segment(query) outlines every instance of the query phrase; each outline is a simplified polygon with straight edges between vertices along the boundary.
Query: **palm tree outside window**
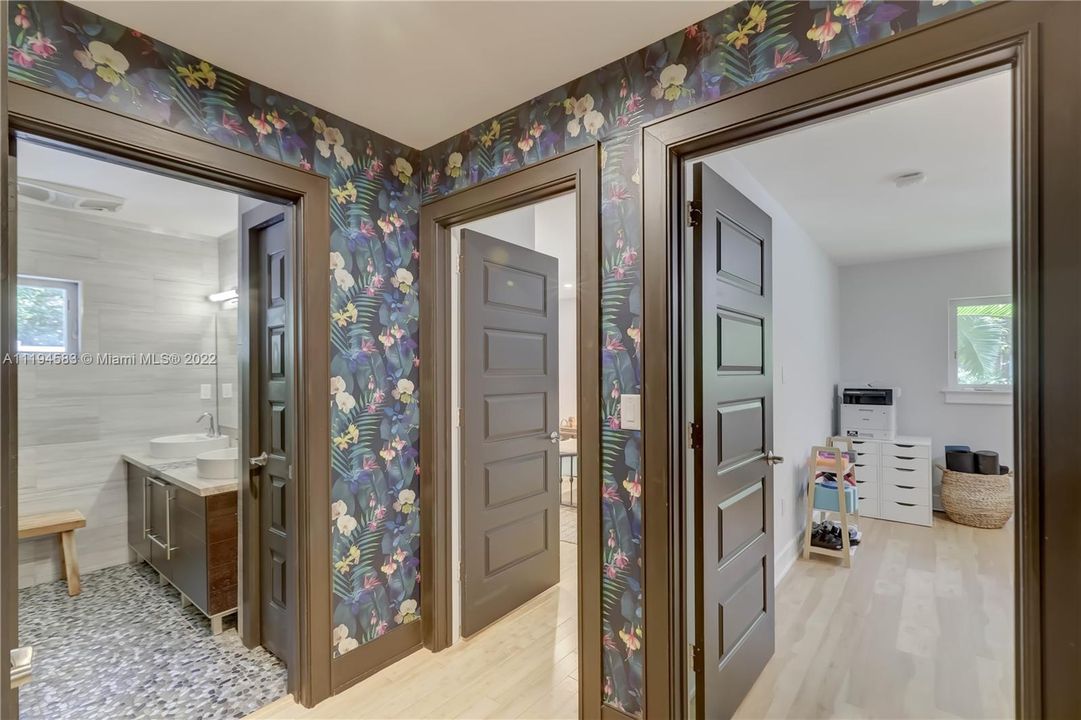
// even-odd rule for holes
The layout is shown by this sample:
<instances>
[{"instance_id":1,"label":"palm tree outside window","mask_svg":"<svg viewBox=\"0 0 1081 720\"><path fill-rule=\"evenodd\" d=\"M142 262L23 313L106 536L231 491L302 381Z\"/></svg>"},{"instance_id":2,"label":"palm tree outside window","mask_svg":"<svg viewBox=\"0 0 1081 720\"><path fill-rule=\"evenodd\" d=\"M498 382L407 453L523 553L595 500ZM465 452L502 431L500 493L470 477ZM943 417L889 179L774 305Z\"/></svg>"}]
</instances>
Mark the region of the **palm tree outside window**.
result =
<instances>
[{"instance_id":1,"label":"palm tree outside window","mask_svg":"<svg viewBox=\"0 0 1081 720\"><path fill-rule=\"evenodd\" d=\"M954 299L950 301L950 386L957 389L1010 391L1013 384L1013 335L1014 305L1011 296L991 296Z\"/></svg>"}]
</instances>

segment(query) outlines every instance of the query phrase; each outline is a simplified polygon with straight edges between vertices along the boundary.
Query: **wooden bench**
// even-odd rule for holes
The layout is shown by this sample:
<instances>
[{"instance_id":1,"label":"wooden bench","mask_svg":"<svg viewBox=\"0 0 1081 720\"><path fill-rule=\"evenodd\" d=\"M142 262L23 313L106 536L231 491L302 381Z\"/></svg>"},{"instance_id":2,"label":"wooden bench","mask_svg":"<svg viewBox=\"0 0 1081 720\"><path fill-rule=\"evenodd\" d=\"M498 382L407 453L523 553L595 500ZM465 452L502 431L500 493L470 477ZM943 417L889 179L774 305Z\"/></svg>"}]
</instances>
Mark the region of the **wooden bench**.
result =
<instances>
[{"instance_id":1,"label":"wooden bench","mask_svg":"<svg viewBox=\"0 0 1081 720\"><path fill-rule=\"evenodd\" d=\"M69 596L77 596L81 591L81 586L76 551L74 531L86 526L86 520L82 513L76 510L66 510L19 517L18 536L20 540L55 534L59 535L61 561L65 572Z\"/></svg>"}]
</instances>

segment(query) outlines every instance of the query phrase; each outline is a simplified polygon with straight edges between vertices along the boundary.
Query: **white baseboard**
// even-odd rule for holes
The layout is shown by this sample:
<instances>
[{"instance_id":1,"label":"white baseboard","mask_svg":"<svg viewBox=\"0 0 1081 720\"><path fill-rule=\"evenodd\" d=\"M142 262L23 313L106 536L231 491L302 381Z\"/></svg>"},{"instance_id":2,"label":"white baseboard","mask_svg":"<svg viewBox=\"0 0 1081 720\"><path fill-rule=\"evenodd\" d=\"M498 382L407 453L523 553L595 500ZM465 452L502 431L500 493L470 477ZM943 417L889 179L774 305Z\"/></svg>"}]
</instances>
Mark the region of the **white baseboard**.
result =
<instances>
[{"instance_id":1,"label":"white baseboard","mask_svg":"<svg viewBox=\"0 0 1081 720\"><path fill-rule=\"evenodd\" d=\"M779 585L785 576L795 563L799 555L800 545L802 538L802 532L792 537L780 551L775 555L774 572L774 581L775 587Z\"/></svg>"}]
</instances>

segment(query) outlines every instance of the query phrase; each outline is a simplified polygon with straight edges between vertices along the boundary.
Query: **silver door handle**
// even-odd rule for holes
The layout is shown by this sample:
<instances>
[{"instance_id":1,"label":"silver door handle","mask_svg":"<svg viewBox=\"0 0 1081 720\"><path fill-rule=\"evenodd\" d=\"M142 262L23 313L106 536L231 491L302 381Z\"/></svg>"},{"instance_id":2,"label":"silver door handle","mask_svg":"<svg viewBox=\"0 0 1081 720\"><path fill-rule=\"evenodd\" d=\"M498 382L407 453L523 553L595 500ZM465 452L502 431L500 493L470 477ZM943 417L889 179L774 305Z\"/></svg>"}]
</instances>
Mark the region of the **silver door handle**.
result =
<instances>
[{"instance_id":1,"label":"silver door handle","mask_svg":"<svg viewBox=\"0 0 1081 720\"><path fill-rule=\"evenodd\" d=\"M784 462L784 457L775 455L773 451L769 450L766 454L765 459L768 465L776 465L780 464Z\"/></svg>"},{"instance_id":2,"label":"silver door handle","mask_svg":"<svg viewBox=\"0 0 1081 720\"><path fill-rule=\"evenodd\" d=\"M249 467L253 469L264 467L268 464L268 454L264 451L258 456L249 458Z\"/></svg>"},{"instance_id":3,"label":"silver door handle","mask_svg":"<svg viewBox=\"0 0 1081 720\"><path fill-rule=\"evenodd\" d=\"M552 431L549 435L550 441L555 444L558 444L559 440L559 431Z\"/></svg>"}]
</instances>

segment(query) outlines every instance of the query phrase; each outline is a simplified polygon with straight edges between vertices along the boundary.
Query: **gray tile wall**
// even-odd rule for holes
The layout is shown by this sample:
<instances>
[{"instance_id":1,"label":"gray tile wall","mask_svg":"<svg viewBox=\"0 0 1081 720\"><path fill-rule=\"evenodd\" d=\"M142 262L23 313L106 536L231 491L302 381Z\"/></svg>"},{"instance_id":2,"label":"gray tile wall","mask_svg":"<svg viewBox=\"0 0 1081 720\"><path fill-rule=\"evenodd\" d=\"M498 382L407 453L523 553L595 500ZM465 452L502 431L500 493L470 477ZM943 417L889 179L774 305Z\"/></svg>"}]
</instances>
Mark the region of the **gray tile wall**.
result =
<instances>
[{"instance_id":1,"label":"gray tile wall","mask_svg":"<svg viewBox=\"0 0 1081 720\"><path fill-rule=\"evenodd\" d=\"M218 407L220 423L233 438L239 425L238 410L239 389L238 342L238 311L235 306L221 309L218 313L217 342L218 364L218 389L219 396ZM225 290L238 287L239 258L238 233L234 231L218 237L218 269L220 290ZM221 393L223 383L231 383L233 393L231 398L225 398Z\"/></svg>"},{"instance_id":2,"label":"gray tile wall","mask_svg":"<svg viewBox=\"0 0 1081 720\"><path fill-rule=\"evenodd\" d=\"M216 385L213 366L162 367L114 366L41 367L24 365L19 367L19 514L66 509L82 510L88 525L76 535L80 567L83 572L127 562L125 470L119 456L126 451L146 452L152 436L198 431L194 421L204 411L215 411L215 400L200 400L200 384ZM81 350L88 352L212 352L214 348L214 316L221 308L205 298L219 289L218 240L182 238L118 225L107 218L19 203L19 273L81 281L82 285ZM20 542L20 587L24 587L61 577L55 537Z\"/></svg>"}]
</instances>

